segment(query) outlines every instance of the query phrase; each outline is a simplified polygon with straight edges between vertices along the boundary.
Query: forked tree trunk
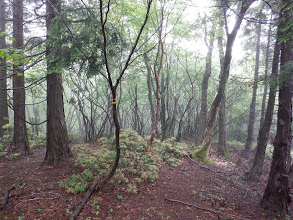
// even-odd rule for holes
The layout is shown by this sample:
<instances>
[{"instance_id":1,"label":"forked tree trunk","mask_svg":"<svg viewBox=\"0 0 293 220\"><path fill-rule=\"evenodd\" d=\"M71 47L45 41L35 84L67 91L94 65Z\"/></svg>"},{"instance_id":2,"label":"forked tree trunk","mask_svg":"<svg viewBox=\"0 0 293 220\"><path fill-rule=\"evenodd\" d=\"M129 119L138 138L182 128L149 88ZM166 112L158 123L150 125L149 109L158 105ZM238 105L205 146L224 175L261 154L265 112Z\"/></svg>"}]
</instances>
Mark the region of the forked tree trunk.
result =
<instances>
[{"instance_id":1,"label":"forked tree trunk","mask_svg":"<svg viewBox=\"0 0 293 220\"><path fill-rule=\"evenodd\" d=\"M261 173L264 160L265 156L266 148L268 142L269 134L272 122L274 111L276 92L276 84L273 83L277 81L278 73L278 69L280 50L278 39L276 39L273 58L272 71L270 79L271 84L269 94L268 102L266 111L264 121L259 131L257 142L256 152L251 170L250 171L247 175L248 178L253 178L260 175Z\"/></svg>"},{"instance_id":2,"label":"forked tree trunk","mask_svg":"<svg viewBox=\"0 0 293 220\"><path fill-rule=\"evenodd\" d=\"M256 59L254 77L254 82L253 89L252 100L250 106L250 111L248 129L248 133L246 142L245 147L245 151L250 151L252 146L254 130L254 127L256 115L255 107L256 109L256 101L258 82L259 65L260 45L261 25L262 24L257 24L257 34L256 53Z\"/></svg>"},{"instance_id":3,"label":"forked tree trunk","mask_svg":"<svg viewBox=\"0 0 293 220\"><path fill-rule=\"evenodd\" d=\"M48 72L47 79L47 144L46 155L44 161L47 164L54 164L66 159L71 156L71 153L68 142L68 134L66 126L64 110L63 96L62 77L61 73L57 73L53 71L56 64L53 62L48 62L47 67ZM52 22L55 16L55 12L53 6L58 9L59 0L52 0L46 3L47 14L48 14L46 22L48 37L47 35L47 39L50 39L49 31L52 25L55 25ZM50 44L47 48L47 57L54 56L54 54L52 54Z\"/></svg>"},{"instance_id":4,"label":"forked tree trunk","mask_svg":"<svg viewBox=\"0 0 293 220\"><path fill-rule=\"evenodd\" d=\"M214 133L214 126L219 108L223 97L225 93L226 86L229 75L230 70L230 66L232 55L232 50L235 39L245 14L247 10L250 6L255 0L243 0L242 2L240 11L236 19L234 27L231 33L227 37L227 41L226 48L223 65L223 73L220 79L219 85L218 92L211 106L206 128L204 139L199 150L191 154L192 157L199 157L208 162L207 157L209 153L211 141Z\"/></svg>"},{"instance_id":5,"label":"forked tree trunk","mask_svg":"<svg viewBox=\"0 0 293 220\"><path fill-rule=\"evenodd\" d=\"M261 200L260 204L264 209L279 213L283 216L287 215L289 212L289 206L291 202L289 183L289 178L291 162L291 158L290 154L292 139L292 101L293 83L292 68L286 64L292 64L293 58L293 44L292 46L293 39L291 33L288 31L283 31L281 37L290 37L287 41L281 43L281 68L280 79L288 79L284 82L280 81L278 114L277 129L274 145L274 149L270 173L267 185L262 199ZM281 18L279 26L280 30L288 30L287 27L293 19L288 10L281 10ZM292 2L283 0L283 7L289 8L289 4L292 8Z\"/></svg>"},{"instance_id":6,"label":"forked tree trunk","mask_svg":"<svg viewBox=\"0 0 293 220\"><path fill-rule=\"evenodd\" d=\"M2 126L8 123L9 123L8 116L7 94L7 78L6 80L7 75L6 60L5 58L0 58L0 138L2 137L4 132L2 128ZM5 32L6 28L6 19L5 14L6 16L5 10L6 6L4 0L0 0L0 32ZM0 37L0 49L5 49L6 47L5 35L1 36Z\"/></svg>"},{"instance_id":7,"label":"forked tree trunk","mask_svg":"<svg viewBox=\"0 0 293 220\"><path fill-rule=\"evenodd\" d=\"M13 151L21 152L22 154L27 155L31 153L29 146L25 117L25 99L24 80L24 76L23 65L19 64L13 66L13 74L14 72L13 81L13 89L14 87L13 93L14 115L14 146ZM13 0L13 35L14 39L13 46L14 49L23 49L23 0Z\"/></svg>"},{"instance_id":8,"label":"forked tree trunk","mask_svg":"<svg viewBox=\"0 0 293 220\"><path fill-rule=\"evenodd\" d=\"M161 108L160 103L160 75L162 67L164 54L164 45L162 39L162 31L163 23L164 7L162 4L162 2L160 2L161 4L161 8L160 25L159 32L158 36L159 40L157 55L160 58L159 63L158 69L154 68L155 79L156 83L156 90L155 94L156 98L156 110L155 121L153 125L151 135L149 141L148 139L147 148L146 152L151 152L153 141L157 132L158 125L159 121L160 109Z\"/></svg>"}]
</instances>

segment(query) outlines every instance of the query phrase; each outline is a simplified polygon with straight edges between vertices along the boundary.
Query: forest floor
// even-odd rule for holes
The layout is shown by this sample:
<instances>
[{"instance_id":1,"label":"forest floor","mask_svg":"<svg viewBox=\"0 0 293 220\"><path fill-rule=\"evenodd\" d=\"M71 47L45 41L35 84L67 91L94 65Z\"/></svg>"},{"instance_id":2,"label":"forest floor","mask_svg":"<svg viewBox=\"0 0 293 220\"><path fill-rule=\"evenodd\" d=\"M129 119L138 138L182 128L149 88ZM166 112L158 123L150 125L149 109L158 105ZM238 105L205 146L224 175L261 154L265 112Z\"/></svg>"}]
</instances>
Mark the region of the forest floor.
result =
<instances>
[{"instance_id":1,"label":"forest floor","mask_svg":"<svg viewBox=\"0 0 293 220\"><path fill-rule=\"evenodd\" d=\"M264 191L268 176L270 163L269 158L265 161L263 175L257 180L247 182L243 177L244 172L248 170L252 161L243 157L239 148L230 146L230 160L217 156L212 150L210 158L214 163L206 164L197 159L184 158L180 166L172 167L166 163L162 166L159 173L159 178L153 183L141 182L138 187L138 192L134 194L126 193L123 184L117 186L109 184L103 187L102 192L96 192L85 206L78 219L105 219L154 220L158 219L205 220L252 219L256 220L267 219L283 219L259 208L258 204ZM83 192L76 195L67 193L64 189L60 189L58 181L80 171L80 168L74 166L74 158L66 162L62 162L55 166L42 166L42 162L45 155L45 147L34 147L33 154L27 157L20 157L10 160L4 157L0 158L0 180L1 204L5 192L14 184L19 185L11 190L9 198L4 210L0 211L0 219L41 219L45 220L50 219L69 219L74 206L81 200ZM253 151L249 156L253 157ZM293 210L293 204L290 209Z\"/></svg>"}]
</instances>

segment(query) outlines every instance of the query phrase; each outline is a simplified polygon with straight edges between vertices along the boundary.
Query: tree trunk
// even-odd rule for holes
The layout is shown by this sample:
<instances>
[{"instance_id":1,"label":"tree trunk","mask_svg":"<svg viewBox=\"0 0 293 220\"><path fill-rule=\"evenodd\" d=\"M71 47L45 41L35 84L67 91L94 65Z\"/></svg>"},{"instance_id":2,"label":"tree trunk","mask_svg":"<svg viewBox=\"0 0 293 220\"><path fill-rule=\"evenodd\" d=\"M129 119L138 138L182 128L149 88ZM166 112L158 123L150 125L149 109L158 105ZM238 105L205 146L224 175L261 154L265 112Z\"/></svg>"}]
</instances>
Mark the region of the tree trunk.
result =
<instances>
[{"instance_id":1,"label":"tree trunk","mask_svg":"<svg viewBox=\"0 0 293 220\"><path fill-rule=\"evenodd\" d=\"M256 109L256 105L257 87L258 83L259 63L260 45L261 27L261 23L257 24L257 34L256 53L256 60L255 67L254 80L253 91L252 100L250 106L250 111L248 129L248 134L245 146L245 151L250 151L252 146L254 129L254 125L256 116L255 107Z\"/></svg>"},{"instance_id":2,"label":"tree trunk","mask_svg":"<svg viewBox=\"0 0 293 220\"><path fill-rule=\"evenodd\" d=\"M211 74L212 60L213 49L214 41L214 34L212 30L210 37L208 48L208 50L206 58L206 64L201 86L201 108L200 112L199 121L196 139L195 141L195 145L198 146L201 144L204 138L204 133L206 125L206 121L208 110L207 102L208 90L209 79Z\"/></svg>"},{"instance_id":3,"label":"tree trunk","mask_svg":"<svg viewBox=\"0 0 293 220\"><path fill-rule=\"evenodd\" d=\"M223 156L226 158L230 158L228 151L228 149L226 143L226 116L225 111L226 103L226 99L225 94L221 102L219 113L219 140L217 150L219 155Z\"/></svg>"},{"instance_id":4,"label":"tree trunk","mask_svg":"<svg viewBox=\"0 0 293 220\"><path fill-rule=\"evenodd\" d=\"M153 105L152 93L152 89L151 72L151 68L149 64L148 59L146 54L144 54L144 60L147 70L147 82L148 94L148 98L150 107L151 115L151 123L152 127L155 122L155 113Z\"/></svg>"},{"instance_id":5,"label":"tree trunk","mask_svg":"<svg viewBox=\"0 0 293 220\"><path fill-rule=\"evenodd\" d=\"M14 114L14 146L13 151L21 152L22 154L27 155L31 152L29 148L29 144L27 134L26 123L25 118L25 99L24 80L24 76L23 65L19 64L13 66L13 74L14 72L13 81L13 88L14 88L13 92ZM13 46L14 49L19 49L19 50L23 49L23 0L13 0L13 35L14 39Z\"/></svg>"},{"instance_id":6,"label":"tree trunk","mask_svg":"<svg viewBox=\"0 0 293 220\"><path fill-rule=\"evenodd\" d=\"M284 216L289 213L289 206L291 201L289 189L289 179L291 160L290 152L292 140L292 93L293 84L292 67L288 66L293 60L293 47L292 43L293 41L291 33L288 31L282 31L281 39L285 36L290 38L285 42L281 42L281 68L280 79L288 79L284 82L280 81L278 114L277 131L274 143L274 149L272 162L268 182L262 199L260 204L264 209L279 213ZM292 17L287 10L282 9L281 14L281 18L279 26L280 30L289 30L285 29L292 20ZM293 3L288 1L284 0L282 2L284 7L291 8L287 5Z\"/></svg>"},{"instance_id":7,"label":"tree trunk","mask_svg":"<svg viewBox=\"0 0 293 220\"><path fill-rule=\"evenodd\" d=\"M159 41L157 55L160 58L159 63L158 69L156 70L155 66L154 69L155 78L156 86L156 90L155 94L156 98L156 110L155 121L153 125L151 135L149 140L147 144L147 152L151 152L152 144L156 134L159 121L160 109L161 108L160 103L160 75L162 68L164 53L164 45L162 39L162 33L164 9L164 8L161 1L161 7L160 26L158 35Z\"/></svg>"},{"instance_id":8,"label":"tree trunk","mask_svg":"<svg viewBox=\"0 0 293 220\"><path fill-rule=\"evenodd\" d=\"M68 134L66 126L64 110L63 96L62 77L61 73L55 73L54 70L56 64L53 62L47 62L47 69L48 73L47 78L47 146L46 155L44 161L47 164L54 164L66 159L71 156L71 154L68 142ZM57 8L60 2L57 0L52 0L46 3L46 8L48 16L46 21L47 31L47 40L50 39L49 31L52 25L54 25L52 22L55 16L55 12L53 6ZM49 45L47 48L47 58L55 55L51 53L51 48Z\"/></svg>"},{"instance_id":9,"label":"tree trunk","mask_svg":"<svg viewBox=\"0 0 293 220\"><path fill-rule=\"evenodd\" d=\"M265 73L264 75L265 79L264 90L262 102L261 115L260 124L260 126L261 128L264 122L265 114L266 105L266 101L268 86L268 72L269 60L270 52L269 54L270 49L271 39L271 26L270 24L269 28L267 41L265 63Z\"/></svg>"},{"instance_id":10,"label":"tree trunk","mask_svg":"<svg viewBox=\"0 0 293 220\"><path fill-rule=\"evenodd\" d=\"M260 175L261 173L264 160L265 156L266 148L268 142L269 134L272 122L274 111L275 100L276 94L276 86L271 83L267 107L263 124L260 129L258 134L256 152L253 164L251 169L249 173L247 173L247 177L249 178L253 178ZM276 39L276 43L275 44L273 60L271 77L270 82L274 82L277 81L278 73L278 69L280 50L278 39Z\"/></svg>"},{"instance_id":11,"label":"tree trunk","mask_svg":"<svg viewBox=\"0 0 293 220\"><path fill-rule=\"evenodd\" d=\"M160 114L161 130L162 135L164 131L166 126L166 112L165 97L166 89L165 80L164 71L162 72L161 83L161 89L160 93L161 99L161 109Z\"/></svg>"},{"instance_id":12,"label":"tree trunk","mask_svg":"<svg viewBox=\"0 0 293 220\"><path fill-rule=\"evenodd\" d=\"M138 87L136 83L135 90L134 105L134 127L133 127L135 131L139 132L139 115L138 111L139 113L138 104Z\"/></svg>"},{"instance_id":13,"label":"tree trunk","mask_svg":"<svg viewBox=\"0 0 293 220\"><path fill-rule=\"evenodd\" d=\"M7 76L6 59L2 58L0 58L0 108L0 139L3 135L3 133L2 126L8 123L9 123L8 116L7 93L7 89L6 91L7 85L7 80L6 78ZM1 1L0 2L0 32L5 32L6 28L6 20L5 15L6 15L5 11L6 7L4 0L3 0ZM5 35L1 36L0 37L0 49L5 49L6 47Z\"/></svg>"},{"instance_id":14,"label":"tree trunk","mask_svg":"<svg viewBox=\"0 0 293 220\"><path fill-rule=\"evenodd\" d=\"M219 113L219 141L217 147L218 154L225 157L226 158L230 158L228 153L228 149L226 143L226 96L225 93L221 102ZM220 34L218 38L218 43L219 57L221 68L221 70L220 79L223 72L223 61L224 57L223 42L223 35L224 19L222 19L219 24L220 32ZM226 12L224 8L223 14L226 16Z\"/></svg>"},{"instance_id":15,"label":"tree trunk","mask_svg":"<svg viewBox=\"0 0 293 220\"><path fill-rule=\"evenodd\" d=\"M223 73L220 79L219 85L218 92L211 106L209 115L207 123L203 142L202 142L200 150L197 151L191 154L192 157L199 157L208 162L207 157L209 152L211 140L213 136L213 132L214 126L221 101L225 93L226 85L228 80L230 69L230 65L232 57L232 52L233 44L235 40L236 36L242 22L244 16L247 10L250 6L255 0L246 0L248 1L243 0L241 6L240 12L236 19L234 27L231 33L227 37L227 43L226 48L223 65Z\"/></svg>"}]
</instances>

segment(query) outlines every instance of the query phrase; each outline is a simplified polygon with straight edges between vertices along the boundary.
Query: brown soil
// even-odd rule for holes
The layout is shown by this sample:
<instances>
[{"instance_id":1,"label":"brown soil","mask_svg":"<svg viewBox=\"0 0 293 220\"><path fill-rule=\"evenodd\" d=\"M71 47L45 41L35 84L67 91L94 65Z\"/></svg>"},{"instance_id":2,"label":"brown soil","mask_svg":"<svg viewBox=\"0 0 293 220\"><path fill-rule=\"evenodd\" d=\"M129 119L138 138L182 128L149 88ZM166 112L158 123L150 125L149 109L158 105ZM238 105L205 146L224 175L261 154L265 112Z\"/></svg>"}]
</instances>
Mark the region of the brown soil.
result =
<instances>
[{"instance_id":1,"label":"brown soil","mask_svg":"<svg viewBox=\"0 0 293 220\"><path fill-rule=\"evenodd\" d=\"M161 168L158 181L151 183L140 183L137 194L126 194L124 185L117 186L110 184L106 185L101 192L96 192L84 208L78 219L127 219L131 220L176 219L192 220L199 219L205 220L222 219L252 219L256 220L280 218L259 208L258 203L264 191L269 171L270 161L266 159L264 174L257 180L247 182L242 176L249 167L250 161L240 156L241 151L232 147L230 154L233 159L229 160L218 157L212 151L211 160L215 162L209 166L196 159L192 162L189 158L184 159L181 165L175 168L165 164ZM7 204L4 210L0 211L0 219L40 219L44 220L51 219L68 219L74 207L81 199L84 194L73 195L58 187L58 181L80 171L80 169L74 166L74 160L60 163L55 166L42 166L42 162L45 152L44 148L38 147L33 149L34 154L28 157L21 157L11 160L0 158L0 190L2 198L5 191L13 185L22 181L21 185L12 190ZM241 163L237 163L239 156Z\"/></svg>"}]
</instances>

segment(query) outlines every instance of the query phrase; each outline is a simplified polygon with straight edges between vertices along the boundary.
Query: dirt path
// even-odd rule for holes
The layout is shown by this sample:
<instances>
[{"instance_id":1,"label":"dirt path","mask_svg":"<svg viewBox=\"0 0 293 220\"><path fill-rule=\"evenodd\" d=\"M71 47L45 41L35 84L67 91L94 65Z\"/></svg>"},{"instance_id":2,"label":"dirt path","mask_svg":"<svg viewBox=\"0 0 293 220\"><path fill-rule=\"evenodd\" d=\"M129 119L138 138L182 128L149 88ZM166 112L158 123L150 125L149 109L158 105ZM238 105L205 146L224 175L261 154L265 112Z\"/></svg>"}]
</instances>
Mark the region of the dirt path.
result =
<instances>
[{"instance_id":1,"label":"dirt path","mask_svg":"<svg viewBox=\"0 0 293 220\"><path fill-rule=\"evenodd\" d=\"M241 166L237 166L236 162L240 152L235 150L231 152L232 159L228 160L212 155L213 164L208 165L196 160L192 161L186 157L180 166L174 167L164 164L160 170L159 179L153 183L140 183L137 194L129 194L125 192L125 185L108 185L103 188L103 192L96 192L82 212L79 219L128 219L132 220L175 219L191 220L196 219L208 220L219 219L256 219L281 219L258 208L258 203L261 197L266 183L269 165L269 161L266 161L264 175L257 181L247 182L241 177L250 164L249 160L241 159ZM73 160L61 163L53 167L45 167L41 166L45 151L43 148L34 148L34 154L28 157L22 157L11 160L0 158L0 191L2 196L5 191L14 184L23 181L21 185L11 191L9 200L4 210L0 211L0 219L68 219L74 205L80 201L82 194L72 195L59 188L58 181L80 171L74 164Z\"/></svg>"}]
</instances>

